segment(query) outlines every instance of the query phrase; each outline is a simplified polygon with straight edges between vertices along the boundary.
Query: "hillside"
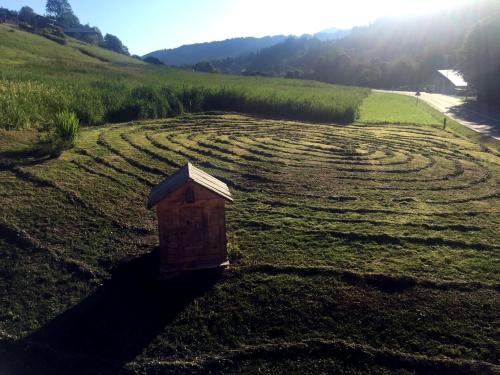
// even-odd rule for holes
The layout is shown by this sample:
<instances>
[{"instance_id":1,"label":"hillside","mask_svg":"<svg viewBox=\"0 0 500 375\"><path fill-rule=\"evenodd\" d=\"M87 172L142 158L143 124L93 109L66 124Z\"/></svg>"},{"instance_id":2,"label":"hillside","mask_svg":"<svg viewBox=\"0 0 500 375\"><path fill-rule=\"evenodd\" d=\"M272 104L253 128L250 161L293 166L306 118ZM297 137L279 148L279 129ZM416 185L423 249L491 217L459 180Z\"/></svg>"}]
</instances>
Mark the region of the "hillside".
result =
<instances>
[{"instance_id":1,"label":"hillside","mask_svg":"<svg viewBox=\"0 0 500 375\"><path fill-rule=\"evenodd\" d=\"M316 38L320 40L326 41L327 40L334 40L343 38L348 35L350 34L351 30L347 29L340 29L333 27L321 31L312 35Z\"/></svg>"},{"instance_id":2,"label":"hillside","mask_svg":"<svg viewBox=\"0 0 500 375\"><path fill-rule=\"evenodd\" d=\"M323 84L316 82L197 73L169 67L146 64L139 60L70 39L66 45L61 45L46 38L4 25L0 25L0 68L2 72L0 103L3 108L16 108L11 111L0 111L0 126L10 128L37 126L49 122L57 111L69 110L76 113L82 124L89 125L169 116L185 112L196 112L206 110L229 110L269 116L322 121L353 122L359 113L359 105L370 90Z\"/></svg>"},{"instance_id":3,"label":"hillside","mask_svg":"<svg viewBox=\"0 0 500 375\"><path fill-rule=\"evenodd\" d=\"M218 41L185 45L172 49L167 49L155 51L147 54L143 57L153 56L167 65L179 66L188 65L193 65L202 61L206 61L223 59L251 53L255 52L261 49L269 47L285 40L287 36L280 35L276 36L268 36L260 38L249 37L228 39L223 41Z\"/></svg>"},{"instance_id":4,"label":"hillside","mask_svg":"<svg viewBox=\"0 0 500 375\"><path fill-rule=\"evenodd\" d=\"M260 50L268 48L281 43L288 39L289 37L282 35L258 38L250 37L229 39L222 41L218 41L185 45L172 49L167 49L155 51L144 55L144 58L151 56L158 59L167 65L177 66L194 65L200 62L215 60L222 60L230 58L235 58L248 59ZM351 30L342 30L334 28L330 28L317 33L311 36L323 41L334 40L342 38L349 34ZM243 67L240 66L236 73L240 72Z\"/></svg>"},{"instance_id":5,"label":"hillside","mask_svg":"<svg viewBox=\"0 0 500 375\"><path fill-rule=\"evenodd\" d=\"M38 65L55 63L62 66L68 65L71 68L76 69L78 65L90 71L98 69L107 63L121 64L135 66L142 66L146 65L142 61L95 46L67 37L64 45L38 35L26 32L16 27L0 24L0 63L2 67L3 77L7 78L10 72L14 73L17 70L29 72L29 65L34 64Z\"/></svg>"},{"instance_id":6,"label":"hillside","mask_svg":"<svg viewBox=\"0 0 500 375\"><path fill-rule=\"evenodd\" d=\"M278 44L261 50L256 54L212 62L219 71L233 74L248 71L273 76L288 76L296 78L312 79L330 83L356 85L377 88L398 88L421 89L432 82L436 69L446 69L461 68L463 60L461 53L468 36L475 27L488 19L497 20L500 13L499 3L491 0L480 0L466 3L459 7L435 13L402 17L382 18L367 26L354 28L350 33L337 40L322 40L307 38L290 38ZM483 43L490 43L490 50L495 49L495 43L500 46L500 40L497 33L491 36L483 36Z\"/></svg>"}]
</instances>

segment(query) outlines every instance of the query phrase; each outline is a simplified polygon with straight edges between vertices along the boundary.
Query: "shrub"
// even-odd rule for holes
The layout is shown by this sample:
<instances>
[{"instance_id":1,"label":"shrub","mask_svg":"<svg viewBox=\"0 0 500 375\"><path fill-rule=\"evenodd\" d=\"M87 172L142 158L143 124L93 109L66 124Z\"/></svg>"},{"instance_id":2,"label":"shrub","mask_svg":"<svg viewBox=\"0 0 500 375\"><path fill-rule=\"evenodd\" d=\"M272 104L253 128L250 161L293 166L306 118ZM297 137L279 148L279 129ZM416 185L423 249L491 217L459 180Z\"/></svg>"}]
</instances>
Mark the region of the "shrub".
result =
<instances>
[{"instance_id":1,"label":"shrub","mask_svg":"<svg viewBox=\"0 0 500 375\"><path fill-rule=\"evenodd\" d=\"M133 89L130 96L130 100L138 105L139 110L138 115L138 119L159 118L167 116L170 110L168 99L162 96L156 88L147 86L141 86Z\"/></svg>"},{"instance_id":2,"label":"shrub","mask_svg":"<svg viewBox=\"0 0 500 375\"><path fill-rule=\"evenodd\" d=\"M210 90L206 91L205 95L204 106L204 110L213 111L211 110L234 111L238 112L241 111L248 99L245 94L242 90L231 89L223 88L214 90Z\"/></svg>"},{"instance_id":3,"label":"shrub","mask_svg":"<svg viewBox=\"0 0 500 375\"><path fill-rule=\"evenodd\" d=\"M174 116L184 113L184 108L181 99L178 94L174 92L171 88L165 86L159 89L159 91L161 96L166 99L169 104L170 107L170 111L169 115Z\"/></svg>"},{"instance_id":4,"label":"shrub","mask_svg":"<svg viewBox=\"0 0 500 375\"><path fill-rule=\"evenodd\" d=\"M203 88L183 87L181 93L181 99L183 107L187 112L191 112L193 113L198 112L202 112L204 109L204 105L206 92Z\"/></svg>"},{"instance_id":5,"label":"shrub","mask_svg":"<svg viewBox=\"0 0 500 375\"><path fill-rule=\"evenodd\" d=\"M79 122L78 118L75 113L64 111L63 112L57 113L55 117L54 126L55 133L57 137L63 144L69 148L75 147L77 141L79 130Z\"/></svg>"},{"instance_id":6,"label":"shrub","mask_svg":"<svg viewBox=\"0 0 500 375\"><path fill-rule=\"evenodd\" d=\"M87 88L79 90L78 95L73 96L72 100L68 107L70 111L75 113L82 125L97 125L105 123L105 110L103 100L99 92Z\"/></svg>"},{"instance_id":7,"label":"shrub","mask_svg":"<svg viewBox=\"0 0 500 375\"><path fill-rule=\"evenodd\" d=\"M152 119L166 117L170 112L170 108L168 98L161 95L159 90L153 87L147 86L141 86L133 89L128 96L126 100L122 103L120 107L113 111L109 112L107 117L110 122L117 122L147 119Z\"/></svg>"},{"instance_id":8,"label":"shrub","mask_svg":"<svg viewBox=\"0 0 500 375\"><path fill-rule=\"evenodd\" d=\"M43 153L48 154L54 157L60 155L62 151L72 148L76 145L80 126L79 121L74 112L64 111L56 114L52 123L48 123L43 126L42 131L39 136L39 151Z\"/></svg>"},{"instance_id":9,"label":"shrub","mask_svg":"<svg viewBox=\"0 0 500 375\"><path fill-rule=\"evenodd\" d=\"M159 59L152 56L149 56L145 58L144 57L143 61L151 64L158 65L164 65L164 63L160 60Z\"/></svg>"},{"instance_id":10,"label":"shrub","mask_svg":"<svg viewBox=\"0 0 500 375\"><path fill-rule=\"evenodd\" d=\"M236 236L232 234L228 234L227 243L227 251L229 260L234 263L243 258L243 255L238 244Z\"/></svg>"}]
</instances>

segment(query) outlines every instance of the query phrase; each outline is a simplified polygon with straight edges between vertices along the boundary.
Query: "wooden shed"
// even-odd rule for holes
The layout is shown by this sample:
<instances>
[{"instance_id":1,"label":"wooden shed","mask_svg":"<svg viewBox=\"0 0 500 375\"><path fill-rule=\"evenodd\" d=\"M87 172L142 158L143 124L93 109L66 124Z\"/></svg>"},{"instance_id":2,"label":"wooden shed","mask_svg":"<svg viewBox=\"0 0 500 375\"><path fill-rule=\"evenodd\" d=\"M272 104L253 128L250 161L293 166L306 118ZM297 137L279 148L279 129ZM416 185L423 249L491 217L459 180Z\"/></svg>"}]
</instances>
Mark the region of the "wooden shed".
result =
<instances>
[{"instance_id":1,"label":"wooden shed","mask_svg":"<svg viewBox=\"0 0 500 375\"><path fill-rule=\"evenodd\" d=\"M160 273L169 273L181 271L225 266L229 265L226 246L225 213L225 202L233 202L231 194L226 184L189 163L172 175L154 187L149 195L148 208L156 206L158 222L160 245Z\"/></svg>"}]
</instances>

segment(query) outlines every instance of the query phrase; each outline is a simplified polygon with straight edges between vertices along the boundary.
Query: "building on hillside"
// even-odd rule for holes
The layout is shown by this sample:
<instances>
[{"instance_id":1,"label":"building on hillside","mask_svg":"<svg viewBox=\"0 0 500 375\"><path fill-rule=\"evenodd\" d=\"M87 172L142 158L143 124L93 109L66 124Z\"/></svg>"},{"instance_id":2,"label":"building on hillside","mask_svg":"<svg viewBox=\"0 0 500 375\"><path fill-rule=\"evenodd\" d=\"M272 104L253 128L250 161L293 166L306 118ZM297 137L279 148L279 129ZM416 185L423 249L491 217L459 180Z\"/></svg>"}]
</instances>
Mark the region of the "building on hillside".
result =
<instances>
[{"instance_id":1,"label":"building on hillside","mask_svg":"<svg viewBox=\"0 0 500 375\"><path fill-rule=\"evenodd\" d=\"M461 73L455 70L445 69L447 70L437 70L435 76L432 87L433 92L445 94L450 95L467 95L468 85Z\"/></svg>"},{"instance_id":2,"label":"building on hillside","mask_svg":"<svg viewBox=\"0 0 500 375\"><path fill-rule=\"evenodd\" d=\"M14 11L11 11L5 8L0 7L0 23L4 23L13 25L17 25L19 24L19 20L18 13Z\"/></svg>"},{"instance_id":3,"label":"building on hillside","mask_svg":"<svg viewBox=\"0 0 500 375\"><path fill-rule=\"evenodd\" d=\"M70 36L81 34L94 35L98 35L98 33L94 28L86 27L88 28L82 27L78 28L66 28L64 29L64 33Z\"/></svg>"},{"instance_id":4,"label":"building on hillside","mask_svg":"<svg viewBox=\"0 0 500 375\"><path fill-rule=\"evenodd\" d=\"M234 201L226 184L188 163L172 175L154 187L149 196L147 208L156 207L160 242L160 274L168 274L188 270L223 267L229 265L226 243L225 216L225 203Z\"/></svg>"},{"instance_id":5,"label":"building on hillside","mask_svg":"<svg viewBox=\"0 0 500 375\"><path fill-rule=\"evenodd\" d=\"M63 29L63 26L53 18L39 15L36 15L33 20L32 25L34 28L38 29L49 28L53 28L59 30L61 33Z\"/></svg>"}]
</instances>

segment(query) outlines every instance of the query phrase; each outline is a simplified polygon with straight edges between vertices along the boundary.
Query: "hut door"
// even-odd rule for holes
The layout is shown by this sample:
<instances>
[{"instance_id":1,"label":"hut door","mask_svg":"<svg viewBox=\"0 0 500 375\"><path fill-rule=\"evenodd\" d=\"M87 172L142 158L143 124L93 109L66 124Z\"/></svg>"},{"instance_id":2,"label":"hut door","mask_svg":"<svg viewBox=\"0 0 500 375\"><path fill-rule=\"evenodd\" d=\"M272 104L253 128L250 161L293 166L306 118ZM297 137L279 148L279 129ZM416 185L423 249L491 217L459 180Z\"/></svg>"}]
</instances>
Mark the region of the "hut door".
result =
<instances>
[{"instance_id":1,"label":"hut door","mask_svg":"<svg viewBox=\"0 0 500 375\"><path fill-rule=\"evenodd\" d=\"M182 231L182 241L181 248L183 258L194 258L202 256L206 237L203 219L203 207L186 206L181 209Z\"/></svg>"}]
</instances>

